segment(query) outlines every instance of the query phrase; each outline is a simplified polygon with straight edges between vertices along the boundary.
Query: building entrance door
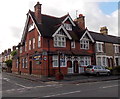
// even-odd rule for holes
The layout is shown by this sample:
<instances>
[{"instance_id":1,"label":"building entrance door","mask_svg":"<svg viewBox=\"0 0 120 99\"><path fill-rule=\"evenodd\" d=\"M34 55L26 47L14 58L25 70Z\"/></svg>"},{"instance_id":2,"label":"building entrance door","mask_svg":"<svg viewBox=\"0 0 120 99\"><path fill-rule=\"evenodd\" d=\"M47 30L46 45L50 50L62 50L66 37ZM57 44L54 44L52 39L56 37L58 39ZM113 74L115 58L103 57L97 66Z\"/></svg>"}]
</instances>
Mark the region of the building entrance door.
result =
<instances>
[{"instance_id":1,"label":"building entrance door","mask_svg":"<svg viewBox=\"0 0 120 99\"><path fill-rule=\"evenodd\" d=\"M79 73L78 65L78 61L74 61L73 64L74 69L74 73Z\"/></svg>"},{"instance_id":2,"label":"building entrance door","mask_svg":"<svg viewBox=\"0 0 120 99\"><path fill-rule=\"evenodd\" d=\"M31 76L32 72L32 61L30 61L29 66L30 66L29 69L29 73Z\"/></svg>"}]
</instances>

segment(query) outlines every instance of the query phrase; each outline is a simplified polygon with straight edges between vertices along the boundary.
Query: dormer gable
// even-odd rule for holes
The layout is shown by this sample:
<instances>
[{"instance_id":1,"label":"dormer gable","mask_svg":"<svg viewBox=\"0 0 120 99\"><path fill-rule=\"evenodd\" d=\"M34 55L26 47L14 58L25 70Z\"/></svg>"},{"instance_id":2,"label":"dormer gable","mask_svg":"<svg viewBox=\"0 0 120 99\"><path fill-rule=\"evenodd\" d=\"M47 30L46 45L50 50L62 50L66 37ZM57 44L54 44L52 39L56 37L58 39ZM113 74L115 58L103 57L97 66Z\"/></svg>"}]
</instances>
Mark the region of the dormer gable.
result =
<instances>
[{"instance_id":1,"label":"dormer gable","mask_svg":"<svg viewBox=\"0 0 120 99\"><path fill-rule=\"evenodd\" d=\"M61 25L52 36L52 37L56 37L55 36L60 34L61 32L62 30L65 36L66 34L66 38L67 36L71 41L72 38L64 27L65 26Z\"/></svg>"},{"instance_id":2,"label":"dormer gable","mask_svg":"<svg viewBox=\"0 0 120 99\"><path fill-rule=\"evenodd\" d=\"M94 40L87 29L86 30L80 39L80 41L84 39L87 39L93 42L94 44Z\"/></svg>"}]
</instances>

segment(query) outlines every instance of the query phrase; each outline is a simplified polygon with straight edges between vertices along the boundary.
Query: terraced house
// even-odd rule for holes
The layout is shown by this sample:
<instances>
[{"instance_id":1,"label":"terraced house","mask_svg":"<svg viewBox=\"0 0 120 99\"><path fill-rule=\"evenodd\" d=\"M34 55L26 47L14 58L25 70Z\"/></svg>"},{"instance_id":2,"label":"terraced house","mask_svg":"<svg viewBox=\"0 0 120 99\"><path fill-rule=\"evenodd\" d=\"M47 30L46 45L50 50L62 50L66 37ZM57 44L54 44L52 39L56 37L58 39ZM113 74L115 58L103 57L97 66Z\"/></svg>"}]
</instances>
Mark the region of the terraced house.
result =
<instances>
[{"instance_id":1,"label":"terraced house","mask_svg":"<svg viewBox=\"0 0 120 99\"><path fill-rule=\"evenodd\" d=\"M95 54L96 58L96 64L98 65L105 66L113 68L115 66L120 66L120 38L115 36L108 35L108 31L107 27L103 27L100 29L100 33L96 33L91 31L90 32L91 35L95 41L95 50L96 56Z\"/></svg>"},{"instance_id":2,"label":"terraced house","mask_svg":"<svg viewBox=\"0 0 120 99\"><path fill-rule=\"evenodd\" d=\"M95 46L99 40L96 39L96 35L98 36L99 34L94 33L88 30L85 26L85 18L81 13L78 18L73 21L70 15L68 14L61 17L56 17L44 14L41 13L41 6L42 6L38 1L37 3L34 7L34 12L30 10L29 10L27 14L27 18L24 29L21 41L18 46L18 56L13 58L13 64L12 71L15 72L25 74L45 75L46 76L50 75L54 75L59 71L66 75L69 74L81 73L84 71L82 67L92 64L98 63L94 60L98 59L96 57L97 54Z\"/></svg>"}]
</instances>

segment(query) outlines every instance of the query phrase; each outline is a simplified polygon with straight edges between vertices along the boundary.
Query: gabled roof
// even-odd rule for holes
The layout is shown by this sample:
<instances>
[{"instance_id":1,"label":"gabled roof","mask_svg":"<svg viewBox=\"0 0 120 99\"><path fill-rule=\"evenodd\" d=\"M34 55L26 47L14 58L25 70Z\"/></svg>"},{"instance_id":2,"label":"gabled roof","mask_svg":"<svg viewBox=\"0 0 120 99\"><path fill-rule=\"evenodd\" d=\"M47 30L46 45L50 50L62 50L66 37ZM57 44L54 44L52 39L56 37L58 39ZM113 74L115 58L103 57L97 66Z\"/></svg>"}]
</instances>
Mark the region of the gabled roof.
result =
<instances>
[{"instance_id":1,"label":"gabled roof","mask_svg":"<svg viewBox=\"0 0 120 99\"><path fill-rule=\"evenodd\" d=\"M89 31L89 32L95 41L106 42L116 44L120 44L120 38L119 37L110 35L106 35L99 33L91 31Z\"/></svg>"}]
</instances>

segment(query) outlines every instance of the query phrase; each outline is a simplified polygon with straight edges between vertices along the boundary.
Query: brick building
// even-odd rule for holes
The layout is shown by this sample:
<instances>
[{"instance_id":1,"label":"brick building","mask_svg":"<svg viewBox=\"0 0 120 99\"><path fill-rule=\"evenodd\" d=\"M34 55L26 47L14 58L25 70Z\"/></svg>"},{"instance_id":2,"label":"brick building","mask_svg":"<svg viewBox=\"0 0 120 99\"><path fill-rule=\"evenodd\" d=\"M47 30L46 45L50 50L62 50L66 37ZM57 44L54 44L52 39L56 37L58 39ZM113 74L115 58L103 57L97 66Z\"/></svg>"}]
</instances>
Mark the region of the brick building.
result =
<instances>
[{"instance_id":1,"label":"brick building","mask_svg":"<svg viewBox=\"0 0 120 99\"><path fill-rule=\"evenodd\" d=\"M21 41L18 45L18 54L13 57L13 61L12 72L20 73L25 74L44 75L46 76L50 75L54 75L59 71L60 71L65 75L69 74L82 73L84 68L82 67L92 64L102 65L106 66L110 66L109 61L109 56L112 56L114 59L119 57L119 52L115 54L109 55L109 51L108 51L111 47L111 51L113 49L110 44L114 45L115 44L119 45L118 41L118 37L111 36L102 33L106 32L101 30L102 34L94 32L88 30L85 26L85 18L81 13L78 18L73 21L70 15L68 14L58 18L58 17L51 16L44 14L41 13L41 6L42 6L38 1L37 3L34 7L34 12L30 10L28 11L25 25ZM100 47L97 46L101 45L102 44L102 52L97 50ZM119 58L115 60L118 62ZM103 64L102 61L106 61ZM103 30L107 28L102 28ZM100 55L100 60L99 58Z\"/></svg>"},{"instance_id":2,"label":"brick building","mask_svg":"<svg viewBox=\"0 0 120 99\"><path fill-rule=\"evenodd\" d=\"M96 61L96 65L107 66L107 67L111 67L113 68L115 66L120 66L120 38L115 36L108 35L108 31L107 27L101 27L100 32L101 33L97 33L95 32L89 31L95 42L95 51Z\"/></svg>"},{"instance_id":3,"label":"brick building","mask_svg":"<svg viewBox=\"0 0 120 99\"><path fill-rule=\"evenodd\" d=\"M41 13L41 3L40 5L39 2L34 6L34 12L30 10L27 14L27 19L25 25L24 30L20 44L18 46L18 55L13 60L13 64L12 71L15 72L23 73L28 74L43 75L47 76L50 75L54 75L59 71L57 70L61 70L62 73L66 75L67 74L81 73L82 72L81 68L82 66L86 66L91 64L95 64L94 60L94 40L87 29L85 28L85 24L84 17L81 13L79 16L75 21L73 21L69 14L63 16L59 18L57 17L46 15ZM60 68L57 67L61 66L60 67Z\"/></svg>"}]
</instances>

